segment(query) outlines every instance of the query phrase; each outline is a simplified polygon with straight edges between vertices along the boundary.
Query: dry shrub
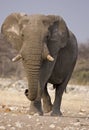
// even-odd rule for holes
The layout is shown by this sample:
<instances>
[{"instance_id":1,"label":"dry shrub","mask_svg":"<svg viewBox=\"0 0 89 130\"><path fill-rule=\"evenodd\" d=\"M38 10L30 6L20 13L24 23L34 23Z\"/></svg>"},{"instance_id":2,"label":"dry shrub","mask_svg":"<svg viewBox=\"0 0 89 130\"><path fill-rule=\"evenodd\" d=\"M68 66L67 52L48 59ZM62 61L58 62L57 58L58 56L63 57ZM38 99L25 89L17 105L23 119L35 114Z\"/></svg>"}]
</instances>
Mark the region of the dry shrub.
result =
<instances>
[{"instance_id":1,"label":"dry shrub","mask_svg":"<svg viewBox=\"0 0 89 130\"><path fill-rule=\"evenodd\" d=\"M21 63L17 62L19 63L14 63L12 62L12 58L17 54L16 50L12 48L11 44L8 43L2 34L0 34L0 77L18 77L18 78L22 77L22 67Z\"/></svg>"},{"instance_id":2,"label":"dry shrub","mask_svg":"<svg viewBox=\"0 0 89 130\"><path fill-rule=\"evenodd\" d=\"M89 41L86 43L80 43L78 47L78 58L76 66L72 76L71 82L74 83L78 84L89 85Z\"/></svg>"}]
</instances>

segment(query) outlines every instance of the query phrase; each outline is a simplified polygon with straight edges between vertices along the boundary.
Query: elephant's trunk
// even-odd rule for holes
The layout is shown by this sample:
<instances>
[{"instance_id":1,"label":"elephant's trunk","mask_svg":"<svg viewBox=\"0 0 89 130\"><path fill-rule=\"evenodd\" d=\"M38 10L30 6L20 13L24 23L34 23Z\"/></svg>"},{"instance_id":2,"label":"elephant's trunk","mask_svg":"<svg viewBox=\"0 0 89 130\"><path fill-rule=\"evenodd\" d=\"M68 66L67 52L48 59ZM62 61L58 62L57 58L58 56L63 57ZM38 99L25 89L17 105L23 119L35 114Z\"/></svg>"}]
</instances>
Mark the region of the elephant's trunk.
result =
<instances>
[{"instance_id":1,"label":"elephant's trunk","mask_svg":"<svg viewBox=\"0 0 89 130\"><path fill-rule=\"evenodd\" d=\"M47 60L52 61L55 59L50 55L48 54L50 54L48 49L45 43L44 45L43 45L37 42L36 42L35 46L34 44L28 44L28 42L24 44L23 45L21 51L20 49L20 54L18 54L14 59L13 57L13 61L16 61L22 58L23 59L22 61L24 66L28 81L28 91L25 92L27 93L25 93L28 99L32 101L36 99L38 91L39 76L40 72L41 63L42 59L49 59Z\"/></svg>"},{"instance_id":2,"label":"elephant's trunk","mask_svg":"<svg viewBox=\"0 0 89 130\"><path fill-rule=\"evenodd\" d=\"M28 80L28 96L27 96L29 100L30 100L32 101L35 100L37 96L37 92L38 92L38 81L39 81L39 65L36 64L33 64L32 62L33 62L32 60L29 60L30 63L29 64L28 66L26 63L23 62L24 66L27 75L27 80ZM31 63L32 63L32 64Z\"/></svg>"},{"instance_id":3,"label":"elephant's trunk","mask_svg":"<svg viewBox=\"0 0 89 130\"><path fill-rule=\"evenodd\" d=\"M41 63L41 55L42 51L41 46L38 46L38 45L34 47L34 44L32 47L32 44L26 46L26 42L24 47L24 44L21 50L22 59L24 60L22 60L26 74L28 82L28 93L27 95L28 99L32 101L36 99L38 91L39 76Z\"/></svg>"},{"instance_id":4,"label":"elephant's trunk","mask_svg":"<svg viewBox=\"0 0 89 130\"><path fill-rule=\"evenodd\" d=\"M38 88L39 74L38 72L32 71L34 72L29 72L31 73L27 76L28 82L28 93L27 98L32 101L36 99L37 98Z\"/></svg>"},{"instance_id":5,"label":"elephant's trunk","mask_svg":"<svg viewBox=\"0 0 89 130\"><path fill-rule=\"evenodd\" d=\"M30 66L28 66L32 68L29 68L29 72L27 72L28 74L27 79L28 77L28 81L29 93L28 97L31 101L36 99L38 92L38 87L39 79L40 67L40 63L41 65L40 60L38 62L37 60L33 61L33 58L30 62L29 60L30 64ZM33 62L33 63L32 64L32 62Z\"/></svg>"}]
</instances>

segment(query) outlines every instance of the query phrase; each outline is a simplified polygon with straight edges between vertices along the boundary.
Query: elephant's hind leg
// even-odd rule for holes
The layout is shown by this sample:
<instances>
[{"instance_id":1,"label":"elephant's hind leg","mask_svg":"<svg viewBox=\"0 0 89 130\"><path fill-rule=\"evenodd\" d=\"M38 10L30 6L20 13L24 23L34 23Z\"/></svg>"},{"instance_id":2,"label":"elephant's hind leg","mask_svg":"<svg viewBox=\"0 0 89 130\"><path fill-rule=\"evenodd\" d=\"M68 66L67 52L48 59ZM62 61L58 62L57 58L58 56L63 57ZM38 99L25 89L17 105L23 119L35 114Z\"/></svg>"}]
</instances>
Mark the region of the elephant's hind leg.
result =
<instances>
[{"instance_id":1,"label":"elephant's hind leg","mask_svg":"<svg viewBox=\"0 0 89 130\"><path fill-rule=\"evenodd\" d=\"M43 96L42 94L43 102L43 109L45 113L47 113L51 111L52 110L52 106L51 99L48 93L47 88L47 84L44 89Z\"/></svg>"}]
</instances>

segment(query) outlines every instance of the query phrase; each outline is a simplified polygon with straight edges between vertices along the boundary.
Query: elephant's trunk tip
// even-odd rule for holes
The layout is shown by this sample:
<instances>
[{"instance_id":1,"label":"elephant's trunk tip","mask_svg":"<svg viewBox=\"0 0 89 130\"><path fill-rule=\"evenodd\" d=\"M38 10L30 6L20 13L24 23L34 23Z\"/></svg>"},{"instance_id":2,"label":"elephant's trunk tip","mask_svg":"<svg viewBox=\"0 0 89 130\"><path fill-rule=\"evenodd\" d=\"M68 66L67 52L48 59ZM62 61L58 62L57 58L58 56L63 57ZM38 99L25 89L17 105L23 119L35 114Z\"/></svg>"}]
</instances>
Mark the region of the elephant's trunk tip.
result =
<instances>
[{"instance_id":1,"label":"elephant's trunk tip","mask_svg":"<svg viewBox=\"0 0 89 130\"><path fill-rule=\"evenodd\" d=\"M34 101L36 99L37 95L32 96L29 94L29 90L27 88L25 91L25 95L30 101Z\"/></svg>"}]
</instances>

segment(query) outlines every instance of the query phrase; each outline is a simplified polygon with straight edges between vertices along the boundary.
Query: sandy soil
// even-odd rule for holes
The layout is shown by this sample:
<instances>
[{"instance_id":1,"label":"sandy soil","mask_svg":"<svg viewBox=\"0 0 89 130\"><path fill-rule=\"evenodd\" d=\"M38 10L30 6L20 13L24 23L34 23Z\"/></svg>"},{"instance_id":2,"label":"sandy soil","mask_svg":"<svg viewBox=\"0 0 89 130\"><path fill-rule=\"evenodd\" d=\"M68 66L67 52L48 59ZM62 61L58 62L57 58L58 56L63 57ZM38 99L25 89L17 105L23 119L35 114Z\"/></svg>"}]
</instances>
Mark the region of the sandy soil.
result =
<instances>
[{"instance_id":1,"label":"sandy soil","mask_svg":"<svg viewBox=\"0 0 89 130\"><path fill-rule=\"evenodd\" d=\"M62 108L63 116L61 117L52 117L51 118L50 113L46 114L43 115L45 116L39 116L36 114L32 116L28 114L29 109L29 105L30 103L24 95L24 87L21 88L23 88L20 92L19 86L21 85L20 83L18 87L16 86L17 82L13 85L10 80L9 84L7 81L8 80L0 80L0 130L42 130L40 129L45 130L89 130L89 86L86 87L82 86L74 86L69 85L68 87L67 94L66 92L63 96L62 105L61 110ZM49 91L53 102L54 96L54 90L49 90ZM2 85L2 81L3 83L5 85ZM10 87L7 87L8 86Z\"/></svg>"}]
</instances>

